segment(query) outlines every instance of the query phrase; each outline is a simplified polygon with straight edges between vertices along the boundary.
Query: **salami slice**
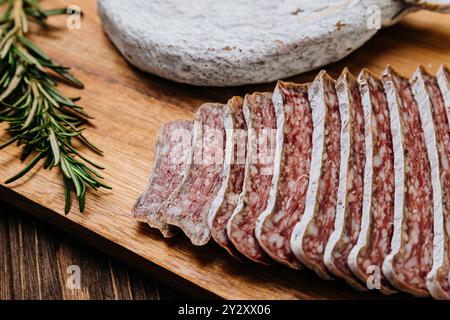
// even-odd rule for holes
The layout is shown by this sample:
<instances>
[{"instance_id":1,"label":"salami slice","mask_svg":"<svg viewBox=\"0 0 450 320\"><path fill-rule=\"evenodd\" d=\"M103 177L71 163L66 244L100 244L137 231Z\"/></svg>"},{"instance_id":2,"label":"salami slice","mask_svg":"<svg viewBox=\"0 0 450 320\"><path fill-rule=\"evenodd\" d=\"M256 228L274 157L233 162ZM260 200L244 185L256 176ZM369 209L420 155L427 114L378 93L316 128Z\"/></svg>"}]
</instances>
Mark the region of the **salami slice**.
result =
<instances>
[{"instance_id":1,"label":"salami slice","mask_svg":"<svg viewBox=\"0 0 450 320\"><path fill-rule=\"evenodd\" d=\"M273 207L268 207L258 220L256 228L256 236L261 246L267 254L277 261L285 264L295 269L301 269L302 265L292 253L290 245L290 236L295 225L300 219L304 212L307 189L308 185L312 146L312 138L313 126L311 109L308 98L308 85L301 85L279 81L273 96L273 100L278 110L282 110L284 114L284 119L282 148L279 149L281 158L279 180L277 194Z\"/></svg>"},{"instance_id":2,"label":"salami slice","mask_svg":"<svg viewBox=\"0 0 450 320\"><path fill-rule=\"evenodd\" d=\"M419 113L418 106L415 101L408 81L397 74L392 68L388 67L384 73L382 78L386 93L391 117L391 130L393 139L394 155L395 196L394 205L394 231L391 243L391 251L383 263L383 271L385 276L396 288L417 296L428 296L429 294L426 284L426 275L430 272L432 264L433 240L433 195L431 177L431 169L428 157L426 143Z\"/></svg>"},{"instance_id":3,"label":"salami slice","mask_svg":"<svg viewBox=\"0 0 450 320\"><path fill-rule=\"evenodd\" d=\"M209 225L213 239L221 246L227 250L233 256L239 257L238 253L228 238L227 231L227 224L233 212L237 205L242 192L245 172L245 166L247 135L247 126L244 118L243 109L243 99L240 97L234 97L228 102L228 106L232 114L233 122L233 130L230 130L226 133L233 136L233 140L234 146L230 174L224 200L217 211L212 211L209 220Z\"/></svg>"},{"instance_id":4,"label":"salami slice","mask_svg":"<svg viewBox=\"0 0 450 320\"><path fill-rule=\"evenodd\" d=\"M320 276L326 279L332 279L327 271L323 261L323 257L325 246L334 227L337 199L337 192L339 181L340 149L340 129L341 125L340 118L338 100L335 89L335 81L323 70L317 77L310 87L308 94L311 105L314 130L313 131L313 147L311 161L310 179L306 199L306 205L303 217L295 226L291 237L291 247L293 252L302 263L313 270Z\"/></svg>"},{"instance_id":5,"label":"salami slice","mask_svg":"<svg viewBox=\"0 0 450 320\"><path fill-rule=\"evenodd\" d=\"M438 247L439 250L435 250L439 257L435 257L432 271L428 276L428 287L434 298L441 299L449 299L450 293L449 287L450 277L450 222L449 209L447 208L444 212L444 219L442 223L443 227L442 247ZM442 65L439 70L437 76L438 83L444 104L443 106L446 111L447 117L447 125L450 125L450 73L446 67ZM442 155L442 168L446 171L446 176L441 175L441 182L446 193L444 200L444 204L448 207L450 201L449 196L448 185L450 182L448 172L448 161L450 157L447 153L447 156ZM443 123L445 122L441 116L441 121L435 125L442 125L441 130L445 130ZM448 154L448 140L444 142L445 146L445 150ZM432 91L433 96L438 96L438 94L434 91ZM439 112L442 112L442 106L439 107ZM437 221L439 228L441 224ZM442 253L442 249L445 251Z\"/></svg>"},{"instance_id":6,"label":"salami slice","mask_svg":"<svg viewBox=\"0 0 450 320\"><path fill-rule=\"evenodd\" d=\"M365 162L365 127L363 107L357 81L346 67L336 85L341 121L341 152L339 182L334 230L329 239L324 254L324 262L328 270L334 275L341 278L358 290L362 291L366 289L352 273L348 266L347 260L350 251L356 243L360 232L363 200L363 185Z\"/></svg>"},{"instance_id":7,"label":"salami slice","mask_svg":"<svg viewBox=\"0 0 450 320\"><path fill-rule=\"evenodd\" d=\"M152 173L147 187L145 191L138 199L132 210L133 217L137 220L143 222L147 222L151 227L159 229L166 239L172 237L176 234L176 229L164 222L161 211L165 207L170 196L176 189L180 187L183 180L186 176L190 167L188 163L191 156L192 148L192 129L193 125L192 121L186 121L182 120L165 124L161 129L157 139L155 160Z\"/></svg>"},{"instance_id":8,"label":"salami slice","mask_svg":"<svg viewBox=\"0 0 450 320\"><path fill-rule=\"evenodd\" d=\"M194 122L193 147L193 154L191 168L181 187L171 197L163 215L167 223L177 226L186 234L193 244L198 246L205 245L209 240L211 235L208 224L208 219L210 212L218 209L223 200L226 187L228 183L233 144L230 136L226 134L227 130L232 129L233 123L227 107L220 104L204 104L198 111Z\"/></svg>"},{"instance_id":9,"label":"salami slice","mask_svg":"<svg viewBox=\"0 0 450 320\"><path fill-rule=\"evenodd\" d=\"M282 147L276 143L283 131L276 128L282 128L283 115L279 110L275 110L271 93L256 93L246 96L244 104L244 113L248 129L247 153L243 194L227 226L228 237L238 251L253 261L266 264L270 263L270 259L260 246L255 236L255 228L258 217L273 202L276 191L276 186L273 182L278 181L279 167L279 160L274 156L280 153L276 150Z\"/></svg>"},{"instance_id":10,"label":"salami slice","mask_svg":"<svg viewBox=\"0 0 450 320\"><path fill-rule=\"evenodd\" d=\"M411 81L411 85L414 96L418 104L431 166L431 172L433 192L434 212L434 230L433 267L427 278L427 286L429 291L434 298L441 299L450 299L449 264L449 249L448 237L445 231L444 224L446 223L450 225L450 169L449 165L450 153L450 129L446 109L436 78L428 74L422 66L419 66Z\"/></svg>"},{"instance_id":11,"label":"salami slice","mask_svg":"<svg viewBox=\"0 0 450 320\"><path fill-rule=\"evenodd\" d=\"M361 230L356 244L348 256L348 265L354 275L367 285L370 290L377 289L386 294L392 294L396 292L385 278L381 271L383 262L390 251L390 246L393 230L394 208L394 192L395 188L394 177L394 161L390 117L388 103L382 83L365 68L360 74L358 79L365 121L365 145L366 163L364 172L363 205L362 209Z\"/></svg>"}]
</instances>

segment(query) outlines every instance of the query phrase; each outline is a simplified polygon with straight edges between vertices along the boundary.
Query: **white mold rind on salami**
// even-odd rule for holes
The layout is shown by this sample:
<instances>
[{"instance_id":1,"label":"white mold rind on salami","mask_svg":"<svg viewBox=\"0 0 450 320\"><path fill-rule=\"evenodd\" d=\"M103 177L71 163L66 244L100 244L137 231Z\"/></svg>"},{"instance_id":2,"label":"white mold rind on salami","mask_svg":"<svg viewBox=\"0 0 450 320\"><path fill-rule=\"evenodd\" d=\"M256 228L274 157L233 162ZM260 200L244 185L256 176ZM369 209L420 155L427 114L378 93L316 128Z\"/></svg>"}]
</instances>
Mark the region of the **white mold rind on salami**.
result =
<instances>
[{"instance_id":1,"label":"white mold rind on salami","mask_svg":"<svg viewBox=\"0 0 450 320\"><path fill-rule=\"evenodd\" d=\"M343 279L357 290L362 291L366 289L352 273L347 264L348 254L355 244L359 236L361 221L363 198L363 184L365 161L365 149L364 116L358 84L356 80L346 68L336 83L336 92L338 97L341 121L341 134L340 139L341 153L338 194L334 230L330 236L324 254L324 262L328 270L334 275Z\"/></svg>"},{"instance_id":2,"label":"white mold rind on salami","mask_svg":"<svg viewBox=\"0 0 450 320\"><path fill-rule=\"evenodd\" d=\"M291 251L290 238L294 226L300 219L304 211L309 176L312 146L312 137L313 127L311 109L308 99L308 85L301 85L279 81L273 95L273 100L276 110L281 110L284 114L284 127L279 131L283 133L276 142L283 148L276 148L280 154L280 172L276 197L275 201L269 202L274 205L269 207L259 217L256 227L256 236L261 246L267 254L277 261L295 269L301 269L302 265Z\"/></svg>"},{"instance_id":3,"label":"white mold rind on salami","mask_svg":"<svg viewBox=\"0 0 450 320\"><path fill-rule=\"evenodd\" d=\"M159 229L162 234L167 238L173 237L176 233L176 229L165 223L161 211L166 207L168 199L180 187L190 168L189 161L192 155L192 133L193 125L192 121L182 120L165 124L161 129L157 139L155 159L151 176L145 192L138 199L132 210L132 214L135 219L142 222L146 222L153 228Z\"/></svg>"},{"instance_id":4,"label":"white mold rind on salami","mask_svg":"<svg viewBox=\"0 0 450 320\"><path fill-rule=\"evenodd\" d=\"M245 97L244 106L244 114L248 129L247 153L243 193L234 212L227 225L227 233L230 240L239 252L251 260L259 263L268 264L272 261L268 255L261 248L255 236L256 223L260 215L268 207L273 206L277 189L273 182L278 182L279 168L279 146L276 142L282 137L282 130L284 118L282 111L274 108L271 93L256 93Z\"/></svg>"},{"instance_id":5,"label":"white mold rind on salami","mask_svg":"<svg viewBox=\"0 0 450 320\"><path fill-rule=\"evenodd\" d=\"M323 70L311 85L308 94L312 110L312 115L314 128L313 133L313 147L311 161L310 179L307 192L305 212L299 223L298 222L294 228L291 238L291 248L296 257L306 266L313 270L324 279L332 279L327 271L323 261L324 250L334 226L334 221L336 209L336 200L339 181L340 149L340 121L338 101L335 90L335 81Z\"/></svg>"},{"instance_id":6,"label":"white mold rind on salami","mask_svg":"<svg viewBox=\"0 0 450 320\"><path fill-rule=\"evenodd\" d=\"M446 106L448 117L450 120L450 72L446 66L442 65L439 70L437 76L439 86Z\"/></svg>"},{"instance_id":7,"label":"white mold rind on salami","mask_svg":"<svg viewBox=\"0 0 450 320\"><path fill-rule=\"evenodd\" d=\"M391 244L391 251L383 263L383 272L387 279L398 289L412 294L416 296L430 296L426 284L426 276L430 271L432 266L433 240L433 193L431 179L431 170L418 108L407 80L398 75L392 68L388 67L384 73L382 78L386 93L391 117L391 130L393 138L395 181L394 231Z\"/></svg>"},{"instance_id":8,"label":"white mold rind on salami","mask_svg":"<svg viewBox=\"0 0 450 320\"><path fill-rule=\"evenodd\" d=\"M423 67L419 66L411 81L411 86L416 100L418 104L431 166L433 191L434 213L433 266L430 272L427 276L427 286L433 298L450 300L450 283L448 277L450 272L449 265L448 239L444 227L446 222L449 223L450 215L450 170L449 166L450 152L450 130L445 105L436 79L427 73Z\"/></svg>"},{"instance_id":9,"label":"white mold rind on salami","mask_svg":"<svg viewBox=\"0 0 450 320\"><path fill-rule=\"evenodd\" d=\"M197 111L196 118L194 122L193 153L191 168L181 187L171 197L163 215L167 223L177 226L185 233L194 245L201 246L206 244L209 240L211 235L208 223L208 218L212 210L217 210L220 203L222 203L229 175L233 143L227 136L226 129L233 126L227 107L221 104L205 104Z\"/></svg>"},{"instance_id":10,"label":"white mold rind on salami","mask_svg":"<svg viewBox=\"0 0 450 320\"><path fill-rule=\"evenodd\" d=\"M383 262L389 253L393 230L395 185L394 180L394 161L390 119L389 108L382 83L365 68L359 75L358 80L365 121L365 153L364 188L361 227L358 240L348 256L348 265L354 275L362 281L370 290L377 289L386 294L392 294L396 292L389 283L381 272Z\"/></svg>"},{"instance_id":11,"label":"white mold rind on salami","mask_svg":"<svg viewBox=\"0 0 450 320\"><path fill-rule=\"evenodd\" d=\"M234 247L227 235L227 224L237 205L242 192L245 173L246 146L247 144L247 126L244 118L243 109L243 99L240 97L234 97L228 103L232 117L234 128L227 130L227 138L233 139L234 146L232 150L230 175L223 200L218 210L211 210L208 222L211 232L212 238L232 255L239 258L239 254Z\"/></svg>"}]
</instances>

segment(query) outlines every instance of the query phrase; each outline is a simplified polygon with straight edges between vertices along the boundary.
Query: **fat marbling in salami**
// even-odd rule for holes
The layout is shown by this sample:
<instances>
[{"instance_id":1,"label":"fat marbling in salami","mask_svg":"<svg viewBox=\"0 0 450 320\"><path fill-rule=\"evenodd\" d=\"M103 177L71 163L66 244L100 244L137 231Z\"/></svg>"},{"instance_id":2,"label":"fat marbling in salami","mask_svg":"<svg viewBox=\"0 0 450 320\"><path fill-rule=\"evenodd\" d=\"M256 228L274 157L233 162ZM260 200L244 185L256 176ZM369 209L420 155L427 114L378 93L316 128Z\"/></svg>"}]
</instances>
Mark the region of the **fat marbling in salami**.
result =
<instances>
[{"instance_id":1,"label":"fat marbling in salami","mask_svg":"<svg viewBox=\"0 0 450 320\"><path fill-rule=\"evenodd\" d=\"M283 134L277 142L283 147L277 150L280 152L280 174L276 199L273 203L259 218L256 228L256 236L261 246L267 254L277 261L285 264L295 269L301 269L302 265L291 251L290 242L290 236L295 225L300 219L304 211L309 176L312 146L312 138L313 126L311 109L308 98L308 85L303 85L279 81L275 90L273 97L274 104L283 111L284 119Z\"/></svg>"},{"instance_id":2,"label":"fat marbling in salami","mask_svg":"<svg viewBox=\"0 0 450 320\"><path fill-rule=\"evenodd\" d=\"M430 271L432 266L433 242L433 194L431 178L431 169L428 157L427 148L417 103L416 103L408 81L396 73L389 65L382 78L386 93L391 117L391 130L393 139L394 155L395 196L394 205L394 231L391 243L391 251L383 263L383 272L390 283L400 290L419 296L428 296L429 294L426 284L426 276Z\"/></svg>"},{"instance_id":3,"label":"fat marbling in salami","mask_svg":"<svg viewBox=\"0 0 450 320\"><path fill-rule=\"evenodd\" d=\"M255 236L255 226L260 215L274 199L277 187L272 183L279 180L275 175L279 174L279 169L273 169L280 165L275 156L278 147L276 141L282 130L276 128L282 128L282 110L275 110L271 93L256 93L246 96L244 104L244 113L248 129L247 153L243 194L227 226L227 233L229 238L239 252L253 261L267 264L272 260L261 248Z\"/></svg>"},{"instance_id":4,"label":"fat marbling in salami","mask_svg":"<svg viewBox=\"0 0 450 320\"><path fill-rule=\"evenodd\" d=\"M343 279L355 288L361 291L365 288L349 269L347 260L350 250L354 247L359 235L361 222L363 199L363 185L365 162L365 128L364 115L358 83L346 67L336 84L336 91L338 97L341 121L341 152L339 182L334 230L329 239L324 254L324 262L328 270L334 275Z\"/></svg>"},{"instance_id":5,"label":"fat marbling in salami","mask_svg":"<svg viewBox=\"0 0 450 320\"><path fill-rule=\"evenodd\" d=\"M311 85L308 94L311 105L314 130L313 131L313 147L311 160L310 179L306 199L305 211L300 221L294 228L291 238L291 248L298 259L306 266L313 270L324 279L332 278L327 271L323 260L324 250L334 226L337 200L337 191L339 183L340 149L340 129L341 125L338 100L335 89L335 81L323 70Z\"/></svg>"},{"instance_id":6,"label":"fat marbling in salami","mask_svg":"<svg viewBox=\"0 0 450 320\"><path fill-rule=\"evenodd\" d=\"M365 283L367 288L371 290L377 289L386 294L392 294L396 292L381 272L383 261L389 253L393 230L394 208L394 192L395 188L394 177L394 160L389 109L386 96L382 83L365 68L359 75L358 80L365 121L365 144L366 164L364 172L364 184L361 229L357 242L348 257L348 265L355 276Z\"/></svg>"},{"instance_id":7,"label":"fat marbling in salami","mask_svg":"<svg viewBox=\"0 0 450 320\"><path fill-rule=\"evenodd\" d=\"M217 210L223 201L225 190L228 183L233 144L232 140L227 134L227 129L232 128L233 124L229 110L224 104L204 104L197 112L194 124L192 161L190 170L181 187L171 197L163 215L167 223L177 226L186 234L193 244L198 246L205 245L209 240L211 235L208 223L208 218L213 210Z\"/></svg>"},{"instance_id":8,"label":"fat marbling in salami","mask_svg":"<svg viewBox=\"0 0 450 320\"><path fill-rule=\"evenodd\" d=\"M161 210L165 208L170 195L180 187L183 180L186 176L190 167L189 162L192 150L192 133L193 121L182 120L165 124L161 129L157 139L155 159L152 173L147 187L145 191L138 199L132 210L133 217L137 220L143 222L147 222L151 227L159 229L166 238L173 237L176 233L176 229L165 222L162 216Z\"/></svg>"}]
</instances>

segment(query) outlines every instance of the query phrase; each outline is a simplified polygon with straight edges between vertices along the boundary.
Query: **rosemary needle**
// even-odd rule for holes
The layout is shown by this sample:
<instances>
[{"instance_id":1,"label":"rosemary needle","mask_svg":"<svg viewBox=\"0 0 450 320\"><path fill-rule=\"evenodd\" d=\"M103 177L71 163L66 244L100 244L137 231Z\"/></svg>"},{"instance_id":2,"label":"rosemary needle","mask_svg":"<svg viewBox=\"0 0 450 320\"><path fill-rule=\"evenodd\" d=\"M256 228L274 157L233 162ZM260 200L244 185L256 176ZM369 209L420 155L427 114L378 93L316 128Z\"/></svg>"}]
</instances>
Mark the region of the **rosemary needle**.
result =
<instances>
[{"instance_id":1,"label":"rosemary needle","mask_svg":"<svg viewBox=\"0 0 450 320\"><path fill-rule=\"evenodd\" d=\"M56 87L58 82L64 82L76 88L83 88L83 84L70 73L69 69L56 63L27 38L30 21L45 27L47 17L66 13L67 9L42 10L38 0L0 0L0 4L4 9L0 16L0 121L8 124L7 130L12 138L0 145L0 150L14 143L23 147L20 159L24 163L28 158L33 158L20 172L5 182L11 183L23 177L39 163L43 162L45 169L60 168L65 194L65 214L69 213L71 208L71 193L74 192L79 203L80 212L84 210L86 193L89 188L95 190L102 188L109 189L111 188L100 181L104 178L95 170L104 169L80 153L71 142L76 139L89 149L98 154L103 153L84 137L82 125L91 117L75 102L79 100L63 96Z\"/></svg>"}]
</instances>

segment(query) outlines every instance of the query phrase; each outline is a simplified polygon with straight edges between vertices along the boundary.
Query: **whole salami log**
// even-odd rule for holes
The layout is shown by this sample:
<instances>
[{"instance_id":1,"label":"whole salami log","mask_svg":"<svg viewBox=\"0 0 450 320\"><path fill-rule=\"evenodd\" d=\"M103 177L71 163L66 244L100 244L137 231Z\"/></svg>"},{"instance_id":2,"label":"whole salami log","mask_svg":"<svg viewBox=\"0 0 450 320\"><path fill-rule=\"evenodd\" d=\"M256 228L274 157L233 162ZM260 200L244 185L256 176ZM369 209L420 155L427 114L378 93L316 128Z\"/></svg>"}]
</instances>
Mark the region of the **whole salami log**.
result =
<instances>
[{"instance_id":1,"label":"whole salami log","mask_svg":"<svg viewBox=\"0 0 450 320\"><path fill-rule=\"evenodd\" d=\"M275 142L280 135L282 126L283 116L280 110L276 111L272 101L272 93L257 93L246 96L244 104L244 114L248 129L247 155L245 173L243 194L227 226L228 237L239 252L253 261L266 264L270 263L271 259L264 253L255 236L255 228L257 220L260 215L274 199L276 188L273 182L278 181L279 167L279 159L276 159L277 149L282 147Z\"/></svg>"},{"instance_id":2,"label":"whole salami log","mask_svg":"<svg viewBox=\"0 0 450 320\"><path fill-rule=\"evenodd\" d=\"M310 179L307 192L305 212L300 222L296 224L291 237L291 247L293 252L301 262L325 279L331 279L323 262L323 257L325 246L333 229L337 202L337 192L339 181L340 149L340 129L341 125L338 101L335 90L335 81L323 70L316 78L310 87L308 94L311 105L314 130L313 131L313 147L311 161Z\"/></svg>"},{"instance_id":3,"label":"whole salami log","mask_svg":"<svg viewBox=\"0 0 450 320\"><path fill-rule=\"evenodd\" d=\"M227 130L232 129L233 123L230 113L227 107L221 104L204 104L198 111L194 122L193 147L193 154L191 168L181 187L171 197L163 215L167 223L177 226L186 234L193 244L198 246L205 245L209 240L211 235L208 223L208 218L212 211L217 210L223 201L225 190L228 183L233 143L231 137L226 134Z\"/></svg>"},{"instance_id":4,"label":"whole salami log","mask_svg":"<svg viewBox=\"0 0 450 320\"><path fill-rule=\"evenodd\" d=\"M231 113L233 121L233 130L228 130L227 134L232 135L234 145L230 174L224 200L217 211L212 211L208 221L213 239L221 246L227 250L232 256L239 257L238 253L228 238L227 231L227 224L237 205L242 192L245 173L246 145L247 143L247 127L243 112L243 99L240 97L233 97L228 103Z\"/></svg>"},{"instance_id":5,"label":"whole salami log","mask_svg":"<svg viewBox=\"0 0 450 320\"><path fill-rule=\"evenodd\" d=\"M339 182L334 230L329 239L324 254L324 262L328 270L334 275L341 278L358 290L363 291L365 288L352 273L348 266L347 259L350 251L356 243L359 235L361 222L363 199L363 185L365 162L365 128L363 107L357 81L346 67L335 86L338 97L341 121L341 152Z\"/></svg>"},{"instance_id":6,"label":"whole salami log","mask_svg":"<svg viewBox=\"0 0 450 320\"><path fill-rule=\"evenodd\" d=\"M147 187L145 191L138 199L132 210L132 214L135 219L142 222L147 222L151 227L159 229L162 234L167 238L173 237L176 233L176 229L164 222L161 212L166 206L169 198L176 189L180 187L183 180L186 176L190 167L189 162L192 151L192 131L193 125L192 121L183 120L165 124L161 129L157 139L155 160L152 173Z\"/></svg>"},{"instance_id":7,"label":"whole salami log","mask_svg":"<svg viewBox=\"0 0 450 320\"><path fill-rule=\"evenodd\" d=\"M421 7L427 10L435 11L440 12L450 12L450 0L403 0L404 2L417 7L417 8Z\"/></svg>"},{"instance_id":8,"label":"whole salami log","mask_svg":"<svg viewBox=\"0 0 450 320\"><path fill-rule=\"evenodd\" d=\"M382 78L388 100L391 118L391 130L393 139L394 155L395 194L394 207L394 231L391 244L391 251L383 263L383 271L386 277L396 288L417 296L428 296L429 294L426 284L426 276L430 271L432 266L433 238L433 195L431 177L431 169L428 157L426 143L417 105L415 101L408 81L396 73L392 68L388 67L384 73Z\"/></svg>"},{"instance_id":9,"label":"whole salami log","mask_svg":"<svg viewBox=\"0 0 450 320\"><path fill-rule=\"evenodd\" d=\"M418 104L431 166L431 171L433 192L434 212L433 267L427 277L427 287L432 296L437 299L450 299L449 264L449 249L448 236L445 230L444 225L450 221L450 169L449 165L450 153L450 129L445 105L436 79L427 73L423 67L419 66L411 81L411 85L414 96Z\"/></svg>"},{"instance_id":10,"label":"whole salami log","mask_svg":"<svg viewBox=\"0 0 450 320\"><path fill-rule=\"evenodd\" d=\"M277 261L285 264L295 269L301 269L302 265L292 253L290 245L290 236L295 225L300 219L304 212L309 176L312 146L312 138L313 126L311 109L308 98L308 85L301 85L279 81L274 92L273 100L277 110L282 110L284 115L283 137L279 143L283 145L280 151L280 171L276 201L259 217L256 228L256 236L261 246L267 254Z\"/></svg>"},{"instance_id":11,"label":"whole salami log","mask_svg":"<svg viewBox=\"0 0 450 320\"><path fill-rule=\"evenodd\" d=\"M393 230L394 208L394 192L395 188L394 177L394 159L389 109L384 89L382 83L365 68L359 75L358 80L365 121L365 145L366 163L364 173L364 184L361 229L357 242L348 257L348 265L354 275L367 285L368 289L377 289L386 294L393 294L395 291L381 272L383 261L389 253Z\"/></svg>"},{"instance_id":12,"label":"whole salami log","mask_svg":"<svg viewBox=\"0 0 450 320\"><path fill-rule=\"evenodd\" d=\"M372 38L380 28L393 25L408 13L422 8L437 11L448 11L449 0L287 0L280 1L266 0L236 0L232 1L214 0L191 1L181 0L98 0L98 12L106 34L129 62L141 69L168 79L193 85L224 86L264 83L306 72L342 59Z\"/></svg>"}]
</instances>

